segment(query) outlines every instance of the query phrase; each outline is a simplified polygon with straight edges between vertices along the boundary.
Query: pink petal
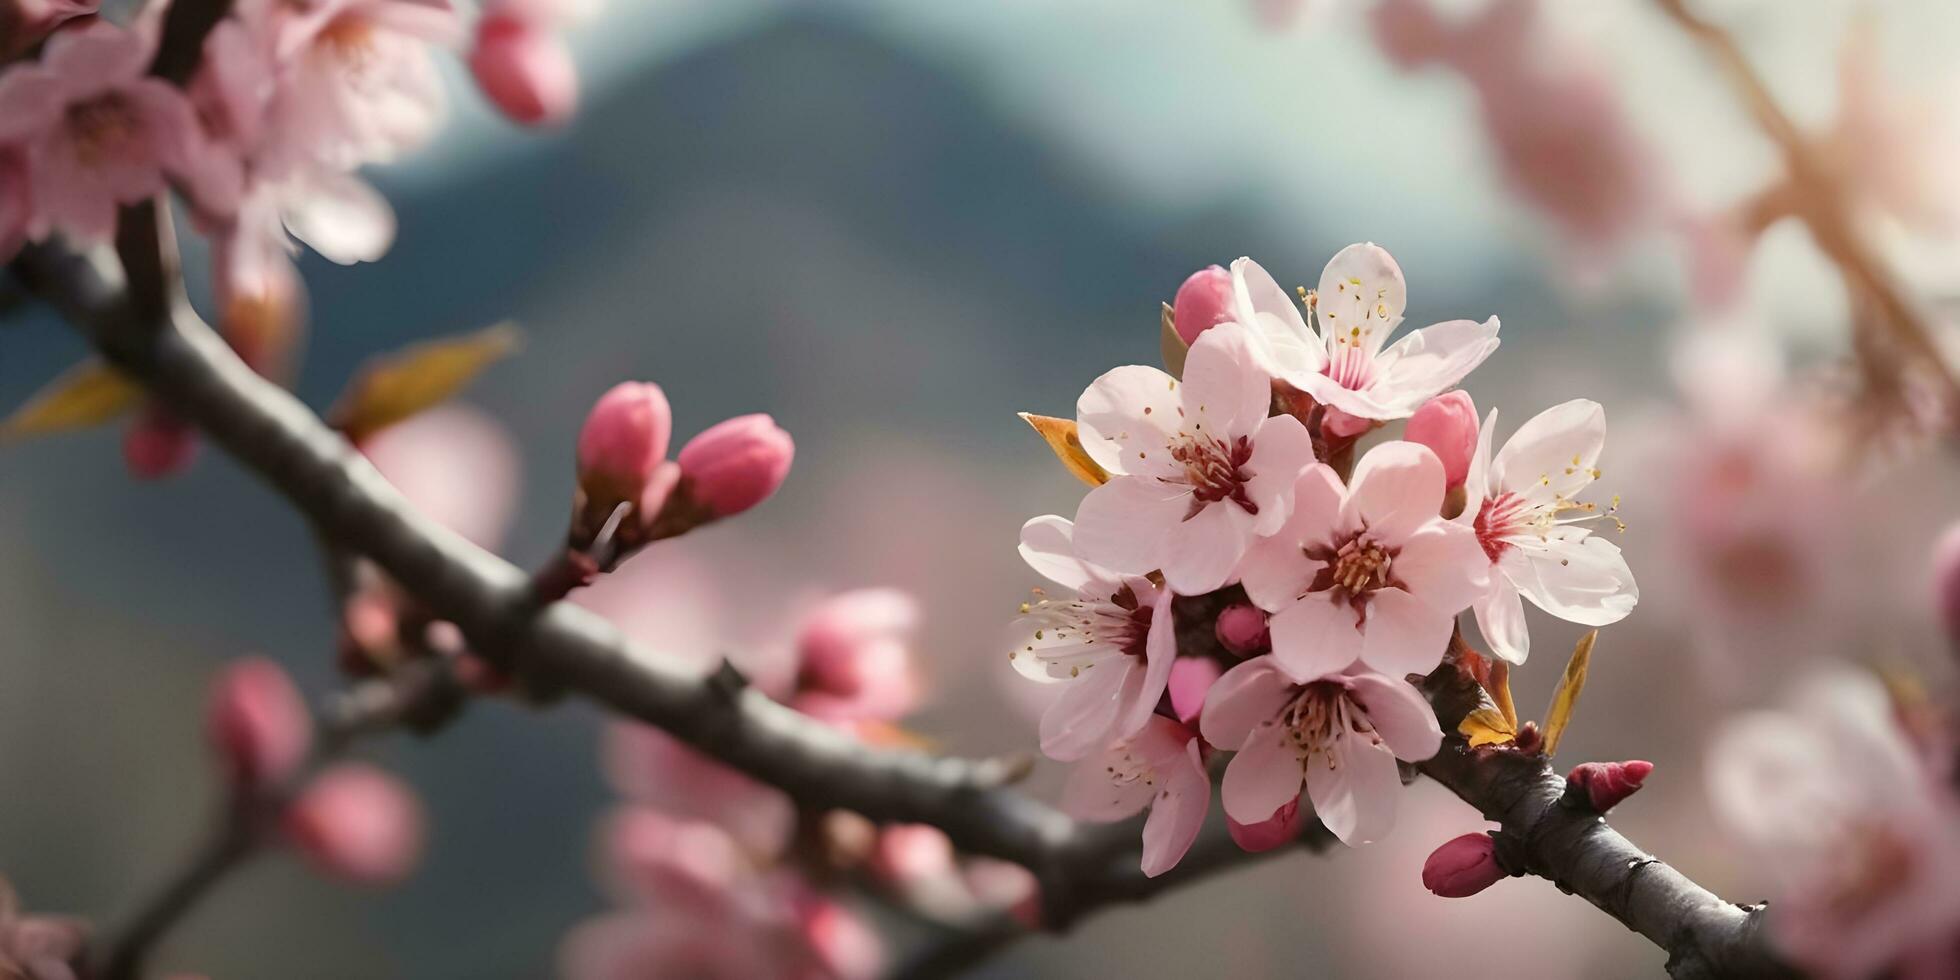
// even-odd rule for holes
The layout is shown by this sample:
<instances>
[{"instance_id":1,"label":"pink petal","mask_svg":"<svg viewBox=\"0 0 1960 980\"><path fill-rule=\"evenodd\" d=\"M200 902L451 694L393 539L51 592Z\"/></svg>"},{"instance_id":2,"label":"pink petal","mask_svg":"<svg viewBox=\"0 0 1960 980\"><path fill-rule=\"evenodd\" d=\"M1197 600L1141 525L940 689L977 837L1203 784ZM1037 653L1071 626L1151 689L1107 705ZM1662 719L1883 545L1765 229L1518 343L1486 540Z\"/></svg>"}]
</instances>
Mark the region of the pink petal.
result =
<instances>
[{"instance_id":1,"label":"pink petal","mask_svg":"<svg viewBox=\"0 0 1960 980\"><path fill-rule=\"evenodd\" d=\"M1560 528L1538 542L1529 543L1502 554L1499 567L1503 576L1536 605L1560 619L1589 626L1603 626L1619 621L1631 612L1638 600L1638 588L1620 549L1611 542L1577 528Z\"/></svg>"},{"instance_id":2,"label":"pink petal","mask_svg":"<svg viewBox=\"0 0 1960 980\"><path fill-rule=\"evenodd\" d=\"M83 87L70 89L71 94L104 91L140 77L148 69L153 49L140 32L120 28L107 21L98 20L83 26L57 32L47 43L41 62L50 73Z\"/></svg>"},{"instance_id":3,"label":"pink petal","mask_svg":"<svg viewBox=\"0 0 1960 980\"><path fill-rule=\"evenodd\" d=\"M367 183L352 175L338 175L314 180L307 185L307 193L297 196L295 205L285 219L293 235L333 262L344 265L378 260L391 246L396 230L395 216L387 201Z\"/></svg>"},{"instance_id":4,"label":"pink petal","mask_svg":"<svg viewBox=\"0 0 1960 980\"><path fill-rule=\"evenodd\" d=\"M1316 465L1311 436L1300 421L1289 414L1265 419L1254 436L1253 453L1246 467L1251 476L1245 487L1247 497L1260 509L1252 526L1254 535L1270 535L1279 530L1292 514L1298 487L1305 471Z\"/></svg>"},{"instance_id":5,"label":"pink petal","mask_svg":"<svg viewBox=\"0 0 1960 980\"><path fill-rule=\"evenodd\" d=\"M1061 807L1066 814L1079 819L1108 822L1124 819L1141 811L1152 802L1156 787L1140 779L1120 781L1112 778L1112 771L1131 764L1125 759L1126 746L1118 746L1078 763L1070 770L1063 788Z\"/></svg>"},{"instance_id":6,"label":"pink petal","mask_svg":"<svg viewBox=\"0 0 1960 980\"><path fill-rule=\"evenodd\" d=\"M1232 264L1233 288L1232 317L1254 336L1253 353L1266 371L1276 377L1293 381L1319 375L1326 363L1324 346L1306 324L1301 307L1292 295L1280 286L1266 271L1250 258L1240 258Z\"/></svg>"},{"instance_id":7,"label":"pink petal","mask_svg":"<svg viewBox=\"0 0 1960 980\"><path fill-rule=\"evenodd\" d=\"M1252 539L1253 518L1232 501L1226 500L1208 504L1195 516L1172 523L1160 559L1160 567L1170 588L1180 595L1200 595L1214 591L1230 581Z\"/></svg>"},{"instance_id":8,"label":"pink petal","mask_svg":"<svg viewBox=\"0 0 1960 980\"><path fill-rule=\"evenodd\" d=\"M59 121L65 108L60 80L46 70L29 65L15 64L0 73L0 142L26 142L45 132Z\"/></svg>"},{"instance_id":9,"label":"pink petal","mask_svg":"<svg viewBox=\"0 0 1960 980\"><path fill-rule=\"evenodd\" d=\"M1271 401L1270 377L1256 362L1250 350L1251 340L1245 328L1233 322L1206 331L1191 347L1184 368L1182 397L1185 432L1208 433L1221 440L1255 433L1264 424Z\"/></svg>"},{"instance_id":10,"label":"pink petal","mask_svg":"<svg viewBox=\"0 0 1960 980\"><path fill-rule=\"evenodd\" d=\"M1176 657L1170 671L1167 687L1173 709L1180 721L1190 725L1200 718L1209 690L1221 675L1221 668L1217 661L1209 657Z\"/></svg>"},{"instance_id":11,"label":"pink petal","mask_svg":"<svg viewBox=\"0 0 1960 980\"><path fill-rule=\"evenodd\" d=\"M1452 612L1467 608L1487 588L1492 572L1489 559L1470 527L1455 523L1438 520L1431 522L1404 541L1394 560L1393 572L1408 590L1438 610Z\"/></svg>"},{"instance_id":12,"label":"pink petal","mask_svg":"<svg viewBox=\"0 0 1960 980\"><path fill-rule=\"evenodd\" d=\"M1242 747L1255 730L1276 718L1295 692L1295 685L1277 666L1271 657L1260 657L1240 663L1224 673L1209 687L1200 721L1202 734L1207 742L1222 750L1235 751Z\"/></svg>"},{"instance_id":13,"label":"pink petal","mask_svg":"<svg viewBox=\"0 0 1960 980\"><path fill-rule=\"evenodd\" d=\"M1418 762L1432 757L1440 748L1442 733L1432 707L1417 689L1402 679L1372 673L1356 673L1347 679L1349 695L1367 714L1376 731L1396 757L1408 762Z\"/></svg>"},{"instance_id":14,"label":"pink petal","mask_svg":"<svg viewBox=\"0 0 1960 980\"><path fill-rule=\"evenodd\" d=\"M1424 524L1438 519L1445 491L1443 467L1433 452L1418 444L1395 440L1378 445L1363 456L1353 473L1345 516L1366 525L1371 535L1384 543L1398 544Z\"/></svg>"},{"instance_id":15,"label":"pink petal","mask_svg":"<svg viewBox=\"0 0 1960 980\"><path fill-rule=\"evenodd\" d=\"M1233 819L1245 824L1263 822L1299 795L1302 775L1301 760L1286 730L1278 724L1268 723L1250 736L1229 763L1221 785L1222 800L1226 813Z\"/></svg>"},{"instance_id":16,"label":"pink petal","mask_svg":"<svg viewBox=\"0 0 1960 980\"><path fill-rule=\"evenodd\" d=\"M1113 474L1176 475L1183 467L1170 457L1168 449L1178 438L1183 401L1175 379L1159 369L1134 365L1115 368L1098 377L1079 397L1077 405L1078 436L1089 457Z\"/></svg>"},{"instance_id":17,"label":"pink petal","mask_svg":"<svg viewBox=\"0 0 1960 980\"><path fill-rule=\"evenodd\" d=\"M1383 588L1371 594L1364 628L1361 659L1371 668L1392 676L1428 673L1441 663L1455 622L1455 615L1441 613L1421 599L1395 588Z\"/></svg>"},{"instance_id":18,"label":"pink petal","mask_svg":"<svg viewBox=\"0 0 1960 980\"><path fill-rule=\"evenodd\" d=\"M1044 515L1029 520L1021 530L1019 553L1031 568L1051 581L1079 593L1087 593L1090 583L1110 576L1094 573L1077 558L1073 539L1074 527L1071 521L1056 515Z\"/></svg>"},{"instance_id":19,"label":"pink petal","mask_svg":"<svg viewBox=\"0 0 1960 980\"><path fill-rule=\"evenodd\" d=\"M1167 773L1160 773L1165 781L1152 805L1142 833L1141 869L1147 877L1155 877L1173 868L1190 849L1202 827L1209 808L1211 789L1196 739L1187 742L1179 763Z\"/></svg>"},{"instance_id":20,"label":"pink petal","mask_svg":"<svg viewBox=\"0 0 1960 980\"><path fill-rule=\"evenodd\" d=\"M1080 759L1101 748L1110 740L1123 703L1120 696L1133 668L1123 661L1111 659L1084 669L1079 677L1067 683L1061 695L1046 711L1040 723L1041 751L1059 761L1072 761Z\"/></svg>"},{"instance_id":21,"label":"pink petal","mask_svg":"<svg viewBox=\"0 0 1960 980\"><path fill-rule=\"evenodd\" d=\"M1478 627L1488 645L1491 654L1512 664L1525 663L1529 650L1529 636L1520 594L1507 578L1497 574L1486 593L1473 606Z\"/></svg>"},{"instance_id":22,"label":"pink petal","mask_svg":"<svg viewBox=\"0 0 1960 980\"><path fill-rule=\"evenodd\" d=\"M1255 540L1240 565L1239 576L1249 598L1263 609L1275 612L1304 593L1323 564L1303 555L1302 545L1328 542L1338 521L1345 492L1332 468L1316 464L1301 472L1295 485L1292 515L1273 536Z\"/></svg>"},{"instance_id":23,"label":"pink petal","mask_svg":"<svg viewBox=\"0 0 1960 980\"><path fill-rule=\"evenodd\" d=\"M1306 786L1317 816L1329 830L1349 846L1373 842L1385 836L1393 827L1397 795L1402 787L1394 755L1385 747L1351 733L1337 734L1330 752L1309 762L1306 772Z\"/></svg>"},{"instance_id":24,"label":"pink petal","mask_svg":"<svg viewBox=\"0 0 1960 980\"><path fill-rule=\"evenodd\" d=\"M1143 670L1136 670L1138 687L1126 718L1121 721L1121 733L1128 735L1141 729L1161 700L1168 686L1177 657L1176 626L1172 609L1173 594L1167 590L1158 590L1150 601L1153 609L1151 624L1145 640L1145 664Z\"/></svg>"},{"instance_id":25,"label":"pink petal","mask_svg":"<svg viewBox=\"0 0 1960 980\"><path fill-rule=\"evenodd\" d=\"M1303 597L1275 613L1269 621L1275 661L1296 681L1303 682L1341 672L1364 655L1364 634L1357 624L1357 614L1350 605L1333 601L1328 592L1317 592ZM1371 599L1370 618L1376 615ZM1377 596L1394 590L1383 589Z\"/></svg>"},{"instance_id":26,"label":"pink petal","mask_svg":"<svg viewBox=\"0 0 1960 980\"><path fill-rule=\"evenodd\" d=\"M1189 489L1165 483L1152 477L1118 477L1091 491L1081 502L1076 515L1074 538L1078 554L1085 560L1115 571L1140 575L1157 569L1165 549L1165 542L1173 527L1182 521L1189 508Z\"/></svg>"},{"instance_id":27,"label":"pink petal","mask_svg":"<svg viewBox=\"0 0 1960 980\"><path fill-rule=\"evenodd\" d=\"M1392 406L1397 417L1409 414L1423 402L1455 385L1498 348L1499 321L1494 317L1482 323L1468 320L1447 321L1412 332L1380 355L1377 363L1380 373L1371 389L1375 397Z\"/></svg>"},{"instance_id":28,"label":"pink petal","mask_svg":"<svg viewBox=\"0 0 1960 980\"><path fill-rule=\"evenodd\" d=\"M1594 480L1592 472L1604 447L1605 423L1603 406L1587 399L1577 399L1553 407L1533 417L1511 436L1492 461L1491 475L1493 485L1519 494L1535 502L1549 503L1561 497L1571 499Z\"/></svg>"}]
</instances>

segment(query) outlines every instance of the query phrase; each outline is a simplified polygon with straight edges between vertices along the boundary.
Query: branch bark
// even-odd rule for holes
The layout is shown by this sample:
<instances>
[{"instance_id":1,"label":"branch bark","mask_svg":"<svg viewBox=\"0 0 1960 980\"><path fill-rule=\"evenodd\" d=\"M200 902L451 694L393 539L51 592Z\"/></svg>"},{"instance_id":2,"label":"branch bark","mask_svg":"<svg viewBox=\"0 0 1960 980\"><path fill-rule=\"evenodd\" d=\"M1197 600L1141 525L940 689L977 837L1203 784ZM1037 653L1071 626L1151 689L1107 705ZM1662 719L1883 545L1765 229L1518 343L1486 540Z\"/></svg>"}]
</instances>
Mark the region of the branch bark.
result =
<instances>
[{"instance_id":1,"label":"branch bark","mask_svg":"<svg viewBox=\"0 0 1960 980\"><path fill-rule=\"evenodd\" d=\"M1041 880L1045 928L1060 929L1108 903L1137 900L1259 855L1246 855L1214 833L1172 873L1150 880L1137 871L1133 827L1088 827L1008 787L1023 767L1008 760L965 760L870 747L754 692L731 667L704 679L635 647L598 616L563 602L541 602L528 575L418 515L364 458L287 392L256 375L180 302L160 325L134 316L119 284L84 257L43 245L25 251L13 268L23 282L64 311L106 357L279 491L335 545L373 560L437 614L456 623L476 651L535 690L575 692L619 713L666 730L708 755L781 789L806 807L850 809L878 822L924 822L942 829L959 849L1021 863ZM1784 975L1761 941L1758 914L1730 906L1636 848L1594 815L1560 809L1561 782L1542 759L1510 753L1469 752L1454 738L1422 769L1501 824L1520 846L1525 868L1585 897L1668 952L1670 970L1682 978ZM1005 930L965 942L965 953L947 952L948 966L1013 940ZM1464 710L1439 694L1439 716L1451 731Z\"/></svg>"}]
</instances>

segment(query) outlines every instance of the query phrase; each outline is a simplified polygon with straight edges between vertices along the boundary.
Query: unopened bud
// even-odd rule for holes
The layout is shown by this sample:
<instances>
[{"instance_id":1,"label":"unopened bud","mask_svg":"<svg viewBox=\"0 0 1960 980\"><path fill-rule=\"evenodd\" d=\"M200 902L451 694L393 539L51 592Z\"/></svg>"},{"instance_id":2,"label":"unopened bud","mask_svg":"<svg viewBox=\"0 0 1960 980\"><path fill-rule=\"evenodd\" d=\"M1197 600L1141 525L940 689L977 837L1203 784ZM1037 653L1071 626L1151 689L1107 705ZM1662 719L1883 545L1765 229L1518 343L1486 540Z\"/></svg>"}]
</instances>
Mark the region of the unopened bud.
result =
<instances>
[{"instance_id":1,"label":"unopened bud","mask_svg":"<svg viewBox=\"0 0 1960 980\"><path fill-rule=\"evenodd\" d=\"M1222 667L1217 661L1209 657L1186 656L1177 658L1173 663L1169 675L1167 687L1172 707L1179 720L1188 726L1196 726L1210 687L1222 673Z\"/></svg>"},{"instance_id":2,"label":"unopened bud","mask_svg":"<svg viewBox=\"0 0 1960 980\"><path fill-rule=\"evenodd\" d=\"M1256 853L1274 849L1293 841L1297 835L1301 818L1299 801L1297 797L1287 803L1266 820L1251 824L1241 824L1227 815L1227 823L1230 836L1241 849L1249 853Z\"/></svg>"},{"instance_id":3,"label":"unopened bud","mask_svg":"<svg viewBox=\"0 0 1960 980\"><path fill-rule=\"evenodd\" d=\"M1642 760L1632 760L1624 762L1584 763L1577 766L1568 774L1568 793L1582 794L1586 803L1593 811L1603 814L1641 788L1645 779L1654 769L1653 763Z\"/></svg>"},{"instance_id":4,"label":"unopened bud","mask_svg":"<svg viewBox=\"0 0 1960 980\"><path fill-rule=\"evenodd\" d=\"M1430 399L1417 409L1407 421L1404 433L1405 440L1426 446L1438 457L1444 469L1446 488L1454 489L1464 484L1477 449L1479 434L1479 424L1475 406L1468 393L1459 389L1447 392Z\"/></svg>"},{"instance_id":5,"label":"unopened bud","mask_svg":"<svg viewBox=\"0 0 1960 980\"><path fill-rule=\"evenodd\" d=\"M194 458L196 447L195 432L189 425L166 411L153 406L139 416L126 430L122 447L125 461L130 474L142 480L162 479L182 471Z\"/></svg>"},{"instance_id":6,"label":"unopened bud","mask_svg":"<svg viewBox=\"0 0 1960 980\"><path fill-rule=\"evenodd\" d=\"M330 876L362 884L387 884L408 874L420 854L423 832L421 807L410 789L400 780L372 766L360 763L343 763L318 776L286 811L284 826L289 839L316 869Z\"/></svg>"},{"instance_id":7,"label":"unopened bud","mask_svg":"<svg viewBox=\"0 0 1960 980\"><path fill-rule=\"evenodd\" d=\"M566 43L555 31L526 18L500 12L481 17L468 63L482 91L510 120L526 126L556 125L571 117L577 105L579 90L577 71Z\"/></svg>"},{"instance_id":8,"label":"unopened bud","mask_svg":"<svg viewBox=\"0 0 1960 980\"><path fill-rule=\"evenodd\" d=\"M881 880L898 887L906 887L945 878L958 871L956 853L948 836L936 827L923 824L897 824L882 828L870 855L869 868Z\"/></svg>"},{"instance_id":9,"label":"unopened bud","mask_svg":"<svg viewBox=\"0 0 1960 980\"><path fill-rule=\"evenodd\" d=\"M689 499L714 518L727 517L747 510L767 499L780 487L791 467L795 448L790 436L766 414L753 414L729 419L698 434L684 446L677 457Z\"/></svg>"},{"instance_id":10,"label":"unopened bud","mask_svg":"<svg viewBox=\"0 0 1960 980\"><path fill-rule=\"evenodd\" d=\"M1461 898L1477 894L1508 875L1495 857L1495 840L1489 833L1470 833L1453 839L1438 847L1427 859L1422 871L1422 882L1427 889L1440 897Z\"/></svg>"},{"instance_id":11,"label":"unopened bud","mask_svg":"<svg viewBox=\"0 0 1960 980\"><path fill-rule=\"evenodd\" d=\"M1215 264L1199 270L1187 278L1177 291L1173 304L1174 327L1178 335L1187 345L1192 344L1203 331L1219 323L1232 320L1233 284L1231 272Z\"/></svg>"},{"instance_id":12,"label":"unopened bud","mask_svg":"<svg viewBox=\"0 0 1960 980\"><path fill-rule=\"evenodd\" d=\"M588 494L615 502L625 500L635 501L665 459L671 438L672 420L670 404L659 385L645 382L624 382L607 391L590 410L579 435L577 450L580 483Z\"/></svg>"},{"instance_id":13,"label":"unopened bud","mask_svg":"<svg viewBox=\"0 0 1960 980\"><path fill-rule=\"evenodd\" d=\"M1954 651L1960 654L1960 524L1955 524L1946 531L1936 545L1932 577L1934 586L1936 606Z\"/></svg>"},{"instance_id":14,"label":"unopened bud","mask_svg":"<svg viewBox=\"0 0 1960 980\"><path fill-rule=\"evenodd\" d=\"M1230 605L1219 613L1215 626L1215 635L1221 645L1233 653L1242 656L1251 656L1269 649L1271 645L1267 614L1251 604L1242 602Z\"/></svg>"},{"instance_id":15,"label":"unopened bud","mask_svg":"<svg viewBox=\"0 0 1960 980\"><path fill-rule=\"evenodd\" d=\"M236 786L263 786L286 779L296 771L305 758L311 742L311 722L304 701L285 671L269 659L255 657L239 660L227 666L212 682L206 709L207 737L227 768L227 775Z\"/></svg>"}]
</instances>

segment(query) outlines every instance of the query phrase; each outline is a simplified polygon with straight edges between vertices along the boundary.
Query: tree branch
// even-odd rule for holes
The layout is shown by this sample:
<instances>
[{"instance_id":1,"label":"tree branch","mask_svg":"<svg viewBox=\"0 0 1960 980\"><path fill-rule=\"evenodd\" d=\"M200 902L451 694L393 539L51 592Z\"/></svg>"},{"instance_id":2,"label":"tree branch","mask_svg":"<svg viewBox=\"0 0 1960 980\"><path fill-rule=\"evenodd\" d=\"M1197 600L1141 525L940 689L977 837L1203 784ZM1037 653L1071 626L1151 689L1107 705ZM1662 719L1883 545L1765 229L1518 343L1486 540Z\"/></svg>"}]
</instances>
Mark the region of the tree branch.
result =
<instances>
[{"instance_id":1,"label":"tree branch","mask_svg":"<svg viewBox=\"0 0 1960 980\"><path fill-rule=\"evenodd\" d=\"M1060 929L1106 904L1137 900L1257 856L1244 854L1214 833L1173 872L1154 880L1136 870L1134 827L1088 827L1007 787L1020 768L1002 760L971 761L868 746L755 692L729 667L705 679L635 647L598 616L564 602L540 603L528 575L422 517L349 445L286 391L256 375L181 303L160 326L134 318L118 284L80 255L36 245L14 263L20 280L68 314L104 355L283 494L334 544L374 561L438 615L456 623L478 653L534 690L576 692L623 715L657 726L718 760L779 788L807 807L848 809L880 822L918 822L938 826L962 851L1002 858L1030 868L1042 884L1045 928ZM1559 809L1561 784L1543 760L1510 753L1466 752L1455 738L1423 769L1498 822L1522 844L1528 869L1578 893L1670 952L1669 968L1681 977L1780 975L1761 942L1756 914L1729 906L1634 847L1595 816ZM945 952L951 961L1003 945L1013 937L1004 931L967 940L967 953ZM1452 730L1464 709L1438 705L1446 730Z\"/></svg>"}]
</instances>

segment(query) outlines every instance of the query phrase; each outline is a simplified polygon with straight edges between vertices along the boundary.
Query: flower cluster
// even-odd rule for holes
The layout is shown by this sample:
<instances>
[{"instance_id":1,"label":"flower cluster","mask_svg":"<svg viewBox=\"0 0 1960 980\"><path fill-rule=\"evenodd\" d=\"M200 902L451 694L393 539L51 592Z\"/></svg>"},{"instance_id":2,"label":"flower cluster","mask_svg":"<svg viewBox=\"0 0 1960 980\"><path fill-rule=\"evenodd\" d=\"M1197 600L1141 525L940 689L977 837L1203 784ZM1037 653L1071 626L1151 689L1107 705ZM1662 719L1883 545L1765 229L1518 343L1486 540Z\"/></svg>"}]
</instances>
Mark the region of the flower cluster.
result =
<instances>
[{"instance_id":1,"label":"flower cluster","mask_svg":"<svg viewBox=\"0 0 1960 980\"><path fill-rule=\"evenodd\" d=\"M1071 520L1048 514L1023 526L1020 554L1059 590L1036 592L1013 624L1009 660L1023 676L1063 688L1040 723L1041 749L1055 760L1080 762L1066 789L1066 808L1082 818L1119 819L1147 808L1142 866L1152 876L1173 867L1193 842L1210 804L1209 752L1233 752L1219 792L1236 840L1252 850L1284 843L1302 816L1302 785L1314 816L1350 845L1379 839L1392 825L1400 762L1428 759L1442 743L1435 712L1410 680L1441 665L1462 612L1472 611L1494 656L1521 664L1530 650L1523 599L1568 622L1604 626L1630 613L1638 591L1618 548L1585 526L1611 512L1580 497L1598 477L1605 418L1597 403L1572 400L1532 418L1493 454L1496 412L1480 426L1468 394L1451 389L1497 348L1498 320L1442 322L1387 342L1402 321L1407 285L1393 257L1372 243L1342 249L1300 305L1250 258L1194 273L1171 306L1165 343L1184 345L1180 377L1147 366L1122 366L1099 377L1077 401L1076 438L1099 481ZM1381 442L1354 458L1361 438L1398 419L1408 419L1402 439Z\"/></svg>"},{"instance_id":2,"label":"flower cluster","mask_svg":"<svg viewBox=\"0 0 1960 980\"><path fill-rule=\"evenodd\" d=\"M621 907L574 929L562 951L562 974L579 980L682 975L868 978L881 972L883 944L855 912L820 886L849 879L935 919L954 924L1032 905L1033 875L1004 861L958 857L943 832L924 824L876 827L853 813L798 811L787 796L697 752L655 728L623 722L609 730L605 752L606 774L624 800L604 822L598 838L600 872ZM907 738L892 724L917 707L921 694L910 643L919 612L911 597L893 589L860 589L829 597L805 614L784 657L789 667L754 678L757 690L875 745ZM635 619L615 617L631 631Z\"/></svg>"}]
</instances>

